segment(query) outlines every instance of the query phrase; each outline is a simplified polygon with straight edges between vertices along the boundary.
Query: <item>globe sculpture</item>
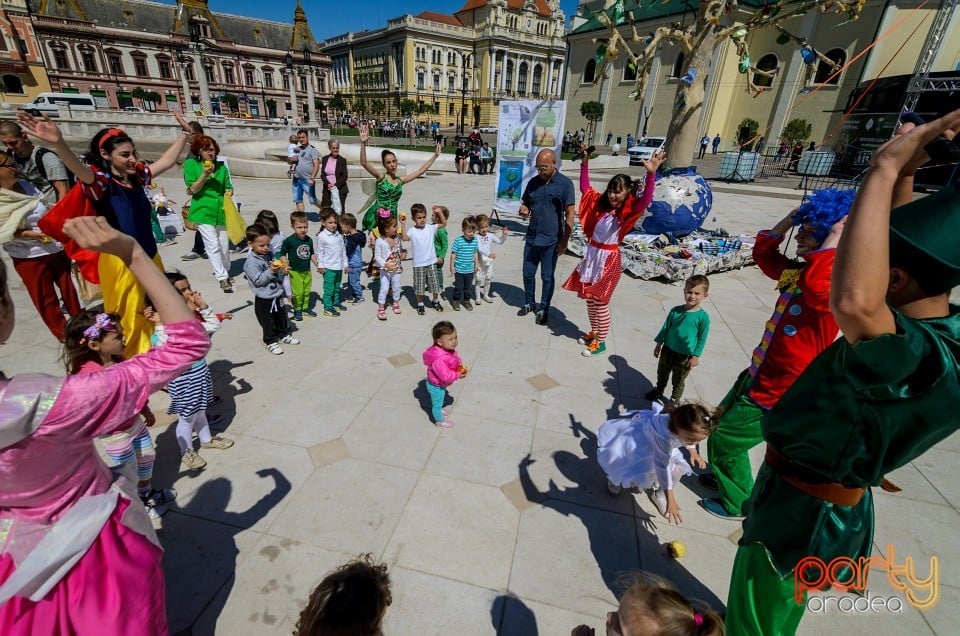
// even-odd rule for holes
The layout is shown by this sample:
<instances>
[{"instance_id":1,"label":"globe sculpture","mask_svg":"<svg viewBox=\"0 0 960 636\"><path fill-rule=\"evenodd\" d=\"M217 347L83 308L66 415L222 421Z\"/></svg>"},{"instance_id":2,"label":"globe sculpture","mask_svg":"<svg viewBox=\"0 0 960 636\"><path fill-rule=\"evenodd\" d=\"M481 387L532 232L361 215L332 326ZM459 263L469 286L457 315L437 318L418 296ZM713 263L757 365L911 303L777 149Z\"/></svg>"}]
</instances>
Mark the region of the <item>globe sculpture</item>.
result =
<instances>
[{"instance_id":1,"label":"globe sculpture","mask_svg":"<svg viewBox=\"0 0 960 636\"><path fill-rule=\"evenodd\" d=\"M646 234L671 234L677 238L685 236L700 228L708 216L713 204L712 190L706 180L696 173L696 167L675 168L659 175L655 186L653 200L640 222L640 228Z\"/></svg>"}]
</instances>

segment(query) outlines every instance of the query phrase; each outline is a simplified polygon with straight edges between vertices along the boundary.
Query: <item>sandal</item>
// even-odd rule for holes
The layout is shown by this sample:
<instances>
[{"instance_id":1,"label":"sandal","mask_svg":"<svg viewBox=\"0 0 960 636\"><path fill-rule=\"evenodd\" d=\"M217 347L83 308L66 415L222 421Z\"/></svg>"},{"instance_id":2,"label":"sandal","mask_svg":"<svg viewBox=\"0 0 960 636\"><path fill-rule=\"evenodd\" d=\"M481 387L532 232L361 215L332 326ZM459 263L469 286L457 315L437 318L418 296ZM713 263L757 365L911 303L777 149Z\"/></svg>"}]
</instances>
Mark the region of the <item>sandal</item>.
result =
<instances>
[{"instance_id":1,"label":"sandal","mask_svg":"<svg viewBox=\"0 0 960 636\"><path fill-rule=\"evenodd\" d=\"M386 312L384 307L380 307L377 312L377 316L379 320L383 321L387 320L387 317Z\"/></svg>"},{"instance_id":2,"label":"sandal","mask_svg":"<svg viewBox=\"0 0 960 636\"><path fill-rule=\"evenodd\" d=\"M398 303L393 303L392 308L393 313L396 314L401 314L401 309Z\"/></svg>"}]
</instances>

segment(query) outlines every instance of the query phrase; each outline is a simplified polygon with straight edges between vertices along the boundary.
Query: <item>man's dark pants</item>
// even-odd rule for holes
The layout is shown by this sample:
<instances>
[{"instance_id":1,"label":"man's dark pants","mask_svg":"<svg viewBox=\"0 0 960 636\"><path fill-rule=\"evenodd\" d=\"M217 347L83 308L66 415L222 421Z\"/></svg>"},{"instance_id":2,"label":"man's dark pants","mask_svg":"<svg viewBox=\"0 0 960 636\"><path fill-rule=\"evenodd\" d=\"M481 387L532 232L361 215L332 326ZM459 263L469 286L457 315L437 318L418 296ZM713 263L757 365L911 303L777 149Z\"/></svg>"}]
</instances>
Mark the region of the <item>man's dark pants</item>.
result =
<instances>
[{"instance_id":1,"label":"man's dark pants","mask_svg":"<svg viewBox=\"0 0 960 636\"><path fill-rule=\"evenodd\" d=\"M550 306L554 289L554 275L558 258L557 247L557 242L542 246L536 246L526 240L524 247L522 272L525 297L525 304L536 308L534 300L535 294L535 274L539 266L542 286L541 297L541 305L538 309L544 309Z\"/></svg>"}]
</instances>

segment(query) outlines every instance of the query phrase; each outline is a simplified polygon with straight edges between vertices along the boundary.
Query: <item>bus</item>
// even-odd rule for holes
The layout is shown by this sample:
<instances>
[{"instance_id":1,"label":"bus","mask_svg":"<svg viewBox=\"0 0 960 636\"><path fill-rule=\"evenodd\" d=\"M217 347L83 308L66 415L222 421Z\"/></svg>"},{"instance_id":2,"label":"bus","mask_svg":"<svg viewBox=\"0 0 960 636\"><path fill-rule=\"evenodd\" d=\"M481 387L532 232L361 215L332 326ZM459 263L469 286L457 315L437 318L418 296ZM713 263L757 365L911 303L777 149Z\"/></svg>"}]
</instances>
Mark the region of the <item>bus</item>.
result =
<instances>
[{"instance_id":1,"label":"bus","mask_svg":"<svg viewBox=\"0 0 960 636\"><path fill-rule=\"evenodd\" d=\"M44 92L39 94L31 101L21 105L20 109L27 111L36 117L44 113L50 116L58 116L60 106L67 106L70 110L85 111L91 111L96 110L96 101L90 93L62 93Z\"/></svg>"}]
</instances>

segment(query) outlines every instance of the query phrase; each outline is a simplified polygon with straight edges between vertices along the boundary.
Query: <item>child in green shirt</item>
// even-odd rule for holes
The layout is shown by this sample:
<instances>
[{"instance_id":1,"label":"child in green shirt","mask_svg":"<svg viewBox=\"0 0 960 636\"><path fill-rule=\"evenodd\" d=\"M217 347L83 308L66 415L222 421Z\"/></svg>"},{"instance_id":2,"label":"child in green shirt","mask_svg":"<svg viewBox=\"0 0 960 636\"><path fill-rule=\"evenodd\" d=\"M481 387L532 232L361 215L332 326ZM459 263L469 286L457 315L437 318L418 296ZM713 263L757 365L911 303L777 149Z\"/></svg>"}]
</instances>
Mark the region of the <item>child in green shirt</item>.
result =
<instances>
[{"instance_id":1,"label":"child in green shirt","mask_svg":"<svg viewBox=\"0 0 960 636\"><path fill-rule=\"evenodd\" d=\"M701 275L693 275L684 283L684 304L671 309L655 340L654 358L658 358L657 379L656 386L644 396L650 401L661 400L669 377L672 373L672 389L671 398L674 402L679 401L682 396L686 378L692 368L698 365L708 335L710 322L709 316L701 306L702 301L708 296L709 286L708 277Z\"/></svg>"},{"instance_id":2,"label":"child in green shirt","mask_svg":"<svg viewBox=\"0 0 960 636\"><path fill-rule=\"evenodd\" d=\"M434 205L432 209L433 215L432 223L439 226L436 234L434 238L434 243L437 259L436 269L438 284L440 291L439 296L443 299L443 267L449 246L448 234L445 226L449 216L449 211L447 207L440 205Z\"/></svg>"},{"instance_id":3,"label":"child in green shirt","mask_svg":"<svg viewBox=\"0 0 960 636\"><path fill-rule=\"evenodd\" d=\"M302 211L295 211L290 214L291 226L294 233L284 239L276 258L286 258L289 263L289 275L293 300L294 315L292 320L301 321L304 314L313 317L317 316L316 312L309 308L309 304L312 286L311 264L316 265L317 261L313 241L307 236L308 228L308 219L306 213Z\"/></svg>"}]
</instances>

